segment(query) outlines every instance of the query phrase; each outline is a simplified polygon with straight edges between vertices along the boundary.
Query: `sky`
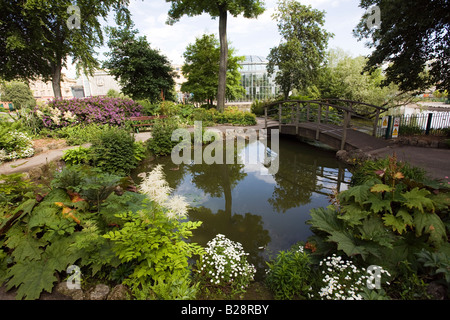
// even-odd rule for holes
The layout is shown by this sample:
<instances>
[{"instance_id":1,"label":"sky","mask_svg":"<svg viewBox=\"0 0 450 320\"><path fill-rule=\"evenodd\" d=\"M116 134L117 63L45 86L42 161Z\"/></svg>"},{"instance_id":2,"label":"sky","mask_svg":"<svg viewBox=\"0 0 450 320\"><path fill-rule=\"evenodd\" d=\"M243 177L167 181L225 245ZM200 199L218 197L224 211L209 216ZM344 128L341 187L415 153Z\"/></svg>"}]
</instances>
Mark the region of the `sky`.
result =
<instances>
[{"instance_id":1,"label":"sky","mask_svg":"<svg viewBox=\"0 0 450 320\"><path fill-rule=\"evenodd\" d=\"M130 0L129 8L136 27L139 31L139 35L145 35L152 48L159 49L174 65L183 64L183 53L187 46L206 33L218 35L218 19L212 19L208 14L192 17L185 16L172 26L166 24L167 14L171 5L164 0ZM247 19L241 16L235 17L229 16L227 30L229 43L236 51L236 55L256 55L267 57L271 48L277 46L280 42L280 37L276 23L271 17L277 6L277 0L264 0L266 11L256 19ZM360 42L353 36L352 31L356 26L365 11L358 7L360 0L299 0L301 3L326 12L324 28L329 32L334 33L334 38L329 40L329 48L341 48L352 56L367 55L371 52L362 41ZM109 50L104 46L98 50L100 60L104 59L103 52ZM69 70L69 76L74 72Z\"/></svg>"}]
</instances>

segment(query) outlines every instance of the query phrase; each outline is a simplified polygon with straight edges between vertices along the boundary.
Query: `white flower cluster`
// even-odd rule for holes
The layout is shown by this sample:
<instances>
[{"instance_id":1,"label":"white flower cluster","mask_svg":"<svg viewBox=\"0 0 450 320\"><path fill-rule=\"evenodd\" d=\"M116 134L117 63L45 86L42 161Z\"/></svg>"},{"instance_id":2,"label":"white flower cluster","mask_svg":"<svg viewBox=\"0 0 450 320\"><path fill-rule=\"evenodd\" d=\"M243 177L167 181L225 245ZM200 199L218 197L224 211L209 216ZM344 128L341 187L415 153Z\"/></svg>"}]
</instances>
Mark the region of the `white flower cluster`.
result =
<instances>
[{"instance_id":1,"label":"white flower cluster","mask_svg":"<svg viewBox=\"0 0 450 320\"><path fill-rule=\"evenodd\" d=\"M27 158L33 156L35 151L33 147L32 140L27 134L16 130L7 133L10 135L8 143L14 146L16 149L8 153L4 149L0 149L0 162L22 158Z\"/></svg>"},{"instance_id":2,"label":"white flower cluster","mask_svg":"<svg viewBox=\"0 0 450 320\"><path fill-rule=\"evenodd\" d=\"M383 272L388 276L390 276L389 272L378 266L373 266L373 268L367 270L364 268L359 269L350 261L346 261L339 256L333 255L322 260L318 265L325 269L321 272L324 274L323 282L326 284L320 290L319 294L322 299L337 300L361 300L363 299L360 293L364 287L369 287L373 282L375 280L379 281Z\"/></svg>"},{"instance_id":3,"label":"white flower cluster","mask_svg":"<svg viewBox=\"0 0 450 320\"><path fill-rule=\"evenodd\" d=\"M149 197L153 201L158 204L163 208L166 209L165 213L168 218L173 219L175 218L180 219L187 217L188 208L188 204L186 200L183 196L175 195L171 197L170 194L173 190L166 181L162 169L162 165L159 165L149 173L144 176L140 186L141 191Z\"/></svg>"},{"instance_id":4,"label":"white flower cluster","mask_svg":"<svg viewBox=\"0 0 450 320\"><path fill-rule=\"evenodd\" d=\"M51 120L57 125L61 124L60 123L61 111L57 108L51 108L51 107L49 108L51 115Z\"/></svg>"},{"instance_id":5,"label":"white flower cluster","mask_svg":"<svg viewBox=\"0 0 450 320\"><path fill-rule=\"evenodd\" d=\"M246 257L249 254L244 252L242 245L241 243L232 241L221 234L217 234L215 238L207 243L206 253L203 257L199 272L205 272L211 283L218 285L232 284L239 281L242 289L251 281L253 280L257 269L251 264L247 262Z\"/></svg>"}]
</instances>

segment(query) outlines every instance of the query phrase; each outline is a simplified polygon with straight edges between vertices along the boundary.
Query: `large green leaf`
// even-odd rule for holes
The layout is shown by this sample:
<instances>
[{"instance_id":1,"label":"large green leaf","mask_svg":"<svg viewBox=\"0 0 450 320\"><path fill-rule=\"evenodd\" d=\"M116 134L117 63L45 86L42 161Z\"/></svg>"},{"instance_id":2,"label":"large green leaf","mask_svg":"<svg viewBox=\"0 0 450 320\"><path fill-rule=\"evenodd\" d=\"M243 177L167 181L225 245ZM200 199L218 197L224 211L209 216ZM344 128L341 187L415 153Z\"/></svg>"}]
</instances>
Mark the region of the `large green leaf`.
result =
<instances>
[{"instance_id":1,"label":"large green leaf","mask_svg":"<svg viewBox=\"0 0 450 320\"><path fill-rule=\"evenodd\" d=\"M13 287L18 287L16 299L24 299L31 300L38 299L43 290L51 292L54 283L58 279L54 276L55 271L45 260L34 260L32 261L20 262L9 268L8 277L12 277L7 284L7 291Z\"/></svg>"},{"instance_id":2,"label":"large green leaf","mask_svg":"<svg viewBox=\"0 0 450 320\"><path fill-rule=\"evenodd\" d=\"M334 231L338 231L343 230L344 226L343 222L337 218L337 214L335 210L329 207L327 208L319 207L321 208L314 208L310 210L311 219L306 222L311 225L315 229L329 233L331 233Z\"/></svg>"},{"instance_id":3,"label":"large green leaf","mask_svg":"<svg viewBox=\"0 0 450 320\"><path fill-rule=\"evenodd\" d=\"M339 194L339 199L342 201L351 201L351 198L353 198L355 202L361 205L364 205L365 201L369 199L368 198L371 193L370 191L371 185L367 184L362 184L364 185L360 185L354 186L344 191Z\"/></svg>"},{"instance_id":4,"label":"large green leaf","mask_svg":"<svg viewBox=\"0 0 450 320\"><path fill-rule=\"evenodd\" d=\"M438 215L434 213L423 213L416 211L414 215L414 222L416 229L416 235L419 236L425 233L430 235L428 241L435 246L439 246L445 242L447 238L445 226L444 224Z\"/></svg>"},{"instance_id":5,"label":"large green leaf","mask_svg":"<svg viewBox=\"0 0 450 320\"><path fill-rule=\"evenodd\" d=\"M392 212L391 204L391 200L387 199L383 199L381 195L372 193L368 196L368 200L363 203L366 204L370 204L370 210L375 213L386 212Z\"/></svg>"},{"instance_id":6,"label":"large green leaf","mask_svg":"<svg viewBox=\"0 0 450 320\"><path fill-rule=\"evenodd\" d=\"M369 254L366 247L358 245L356 241L352 236L347 233L335 231L331 233L331 235L326 240L337 243L338 249L344 251L347 256L352 257L350 256L360 255L364 258Z\"/></svg>"},{"instance_id":7,"label":"large green leaf","mask_svg":"<svg viewBox=\"0 0 450 320\"><path fill-rule=\"evenodd\" d=\"M342 210L343 214L338 216L339 219L346 221L347 224L351 226L360 225L362 220L366 218L370 213L371 212L366 211L362 206L356 203L350 203L350 204L342 206Z\"/></svg>"},{"instance_id":8,"label":"large green leaf","mask_svg":"<svg viewBox=\"0 0 450 320\"><path fill-rule=\"evenodd\" d=\"M388 248L392 248L392 244L394 240L393 234L386 229L383 223L379 217L375 217L371 216L361 222L363 223L358 228L361 235L361 239L369 241L373 241L382 246Z\"/></svg>"},{"instance_id":9,"label":"large green leaf","mask_svg":"<svg viewBox=\"0 0 450 320\"><path fill-rule=\"evenodd\" d=\"M430 195L429 191L425 189L420 189L416 187L410 191L403 193L403 196L405 200L405 205L410 209L414 209L414 208L418 209L422 213L427 209L433 212L434 212L434 206L433 201L425 196Z\"/></svg>"}]
</instances>

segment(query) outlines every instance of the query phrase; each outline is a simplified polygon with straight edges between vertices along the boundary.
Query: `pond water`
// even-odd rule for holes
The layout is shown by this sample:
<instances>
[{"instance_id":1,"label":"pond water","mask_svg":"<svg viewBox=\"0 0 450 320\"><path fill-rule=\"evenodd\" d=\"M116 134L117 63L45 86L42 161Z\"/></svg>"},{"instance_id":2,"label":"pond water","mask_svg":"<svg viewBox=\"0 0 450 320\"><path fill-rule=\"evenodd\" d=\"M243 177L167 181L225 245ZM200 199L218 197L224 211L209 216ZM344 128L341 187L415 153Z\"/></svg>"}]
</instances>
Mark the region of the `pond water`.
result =
<instances>
[{"instance_id":1,"label":"pond water","mask_svg":"<svg viewBox=\"0 0 450 320\"><path fill-rule=\"evenodd\" d=\"M279 164L277 172L271 175L263 164L224 164L185 164L175 165L169 156L144 162L132 175L136 176L141 172L148 172L159 163L163 165L166 179L176 194L183 195L190 204L189 219L195 221L203 221L202 227L194 231L193 241L205 246L207 242L220 233L232 240L242 243L245 251L250 253L249 259L257 268L259 276L263 272L266 260L281 250L286 250L299 241L305 241L312 233L305 222L309 219L310 209L329 205L329 195L334 187L342 191L348 187L351 175L346 166L335 158L335 152L315 147L297 140L281 137L277 153ZM238 158L266 151L266 147L260 140L247 143L237 154Z\"/></svg>"}]
</instances>

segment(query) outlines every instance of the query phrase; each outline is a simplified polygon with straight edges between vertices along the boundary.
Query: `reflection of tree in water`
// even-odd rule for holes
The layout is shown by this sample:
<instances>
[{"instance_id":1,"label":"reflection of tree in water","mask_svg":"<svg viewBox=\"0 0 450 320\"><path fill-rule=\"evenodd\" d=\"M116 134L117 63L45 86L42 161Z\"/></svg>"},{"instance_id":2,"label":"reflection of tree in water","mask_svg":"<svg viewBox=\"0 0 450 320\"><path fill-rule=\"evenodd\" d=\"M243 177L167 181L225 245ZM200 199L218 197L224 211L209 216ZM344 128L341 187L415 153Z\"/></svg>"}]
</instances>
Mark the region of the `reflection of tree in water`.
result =
<instances>
[{"instance_id":1,"label":"reflection of tree in water","mask_svg":"<svg viewBox=\"0 0 450 320\"><path fill-rule=\"evenodd\" d=\"M244 165L237 163L237 151L236 149L234 161L235 164L197 164L189 166L189 170L193 176L192 181L197 187L213 197L223 197L225 201L225 210L218 210L218 212L212 212L211 209L203 207L192 208L189 213L190 220L203 221L202 226L194 232L194 236L193 241L198 243L204 245L220 233L232 240L242 243L245 251L249 253L249 262L255 265L257 269L265 268L265 262L258 247L266 247L270 240L269 232L263 228L263 222L261 216L248 213L244 215L238 214L233 214L232 207L232 191L240 181L244 179L247 175L244 171Z\"/></svg>"},{"instance_id":2,"label":"reflection of tree in water","mask_svg":"<svg viewBox=\"0 0 450 320\"><path fill-rule=\"evenodd\" d=\"M217 213L212 212L210 208L198 207L196 208L191 208L189 212L189 218L193 221L204 221L200 228L194 231L194 235L192 241L200 244L206 246L207 242L214 238L218 234L223 234L232 241L240 242L243 246L245 252L249 253L248 259L258 270L258 277L265 266L265 260L262 255L263 251L257 248L265 247L271 241L268 230L263 229L263 222L261 216L248 213L244 215L238 214L231 215L231 213L220 209Z\"/></svg>"}]
</instances>

